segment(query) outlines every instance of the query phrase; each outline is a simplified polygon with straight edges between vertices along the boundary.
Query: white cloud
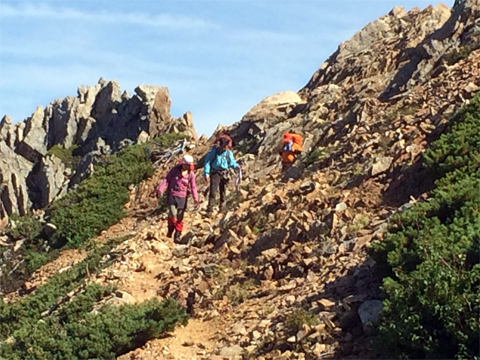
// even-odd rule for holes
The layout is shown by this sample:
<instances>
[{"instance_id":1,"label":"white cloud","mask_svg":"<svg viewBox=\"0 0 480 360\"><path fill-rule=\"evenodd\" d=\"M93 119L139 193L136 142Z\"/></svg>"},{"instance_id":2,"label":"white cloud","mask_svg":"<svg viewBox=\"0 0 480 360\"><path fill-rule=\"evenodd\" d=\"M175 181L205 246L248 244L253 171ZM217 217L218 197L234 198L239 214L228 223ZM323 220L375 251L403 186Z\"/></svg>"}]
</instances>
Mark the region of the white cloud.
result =
<instances>
[{"instance_id":1,"label":"white cloud","mask_svg":"<svg viewBox=\"0 0 480 360\"><path fill-rule=\"evenodd\" d=\"M56 8L47 4L37 3L22 3L17 6L13 6L0 3L1 14L2 18L44 18L60 20L75 20L96 23L114 23L131 24L150 27L160 27L174 29L200 29L219 28L214 24L201 19L184 16L177 16L169 14L158 14L158 15L136 12L138 13L119 13L103 11L95 12L82 11L76 9L61 7Z\"/></svg>"}]
</instances>

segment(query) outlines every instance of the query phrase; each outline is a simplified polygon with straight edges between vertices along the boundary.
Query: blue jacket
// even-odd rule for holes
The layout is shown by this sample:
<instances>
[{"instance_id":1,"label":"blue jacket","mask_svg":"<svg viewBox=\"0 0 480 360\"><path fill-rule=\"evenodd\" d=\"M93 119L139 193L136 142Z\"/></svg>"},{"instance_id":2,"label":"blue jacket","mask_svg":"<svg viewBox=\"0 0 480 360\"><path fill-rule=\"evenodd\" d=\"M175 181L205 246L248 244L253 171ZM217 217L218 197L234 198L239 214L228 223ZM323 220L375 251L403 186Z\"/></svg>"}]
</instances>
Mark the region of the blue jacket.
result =
<instances>
[{"instance_id":1,"label":"blue jacket","mask_svg":"<svg viewBox=\"0 0 480 360\"><path fill-rule=\"evenodd\" d=\"M233 152L229 150L224 150L222 153L218 147L215 147L210 150L205 159L204 168L204 175L205 177L209 176L211 171L220 171L227 170L230 168L238 168L239 166L234 157Z\"/></svg>"}]
</instances>

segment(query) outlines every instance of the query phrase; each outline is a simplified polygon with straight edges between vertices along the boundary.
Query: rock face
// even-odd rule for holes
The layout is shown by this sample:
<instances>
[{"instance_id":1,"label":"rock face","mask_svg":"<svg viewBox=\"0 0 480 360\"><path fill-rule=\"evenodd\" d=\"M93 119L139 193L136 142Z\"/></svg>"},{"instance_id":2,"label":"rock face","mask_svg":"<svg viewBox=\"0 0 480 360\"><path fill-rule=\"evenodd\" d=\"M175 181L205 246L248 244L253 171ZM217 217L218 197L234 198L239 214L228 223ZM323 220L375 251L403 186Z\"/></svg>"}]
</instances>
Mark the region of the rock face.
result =
<instances>
[{"instance_id":1,"label":"rock face","mask_svg":"<svg viewBox=\"0 0 480 360\"><path fill-rule=\"evenodd\" d=\"M70 96L64 99L57 99L44 108L39 106L31 116L23 122L13 124L11 119L7 114L0 123L0 170L2 209L0 209L0 217L14 213L22 215L32 208L43 208L57 197L66 193L67 189L82 179L82 174L97 155L114 152L120 149L123 141L137 142L140 136L141 143L169 131L186 132L196 139L196 134L192 120L192 115L188 111L182 118L171 118L170 113L171 102L167 88L140 84L135 90L135 95L131 96L126 92L122 93L118 81L107 81L102 78L94 87L83 86L79 87L77 97ZM69 149L75 148L75 155L83 158L78 167L72 170L58 158L48 153L53 146Z\"/></svg>"},{"instance_id":2,"label":"rock face","mask_svg":"<svg viewBox=\"0 0 480 360\"><path fill-rule=\"evenodd\" d=\"M435 7L430 6L423 10L415 8L406 13L402 8L395 8L388 14L367 25L349 40L341 44L338 49L314 74L305 87L298 92L299 99L292 93L270 96L255 106L237 123L229 127L217 129L231 135L239 151L256 155L264 161L257 161L257 169L266 168L279 162L277 154L282 133L288 129L304 134L304 149L332 146L346 136L353 136L358 131L368 131L372 128L377 128L376 143L382 143L383 133L395 127L390 123L392 119L416 110L409 102L409 97L422 86L426 86L456 65L451 62L457 52L473 52L480 47L480 26L478 22L480 15L480 4L478 0L467 0L453 10L441 4ZM450 87L458 91L466 91L478 85L478 78L472 76L470 80ZM397 109L388 114L379 109L386 103L397 103ZM375 161L374 156L365 153L363 161L371 166ZM402 147L412 145L411 140L403 139ZM440 109L431 111L441 113ZM385 154L376 154L379 158Z\"/></svg>"}]
</instances>

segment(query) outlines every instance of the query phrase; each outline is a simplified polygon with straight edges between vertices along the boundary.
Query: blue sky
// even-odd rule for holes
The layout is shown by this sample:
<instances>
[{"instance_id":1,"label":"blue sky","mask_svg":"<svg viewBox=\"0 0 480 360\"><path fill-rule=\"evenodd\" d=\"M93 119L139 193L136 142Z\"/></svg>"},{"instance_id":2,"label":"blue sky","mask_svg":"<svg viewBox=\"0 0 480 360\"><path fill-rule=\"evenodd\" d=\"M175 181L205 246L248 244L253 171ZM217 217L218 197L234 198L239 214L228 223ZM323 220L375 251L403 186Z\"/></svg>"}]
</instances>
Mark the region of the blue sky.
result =
<instances>
[{"instance_id":1,"label":"blue sky","mask_svg":"<svg viewBox=\"0 0 480 360\"><path fill-rule=\"evenodd\" d=\"M73 0L44 1L0 0L0 117L8 113L16 123L30 116L38 105L46 106L55 99L77 95L77 88L81 85L94 86L100 78L119 81L121 88L133 95L135 86L146 84L169 87L172 104L171 115L177 117L191 110L198 133L210 135L218 124L229 125L239 120L248 110L267 96L287 90L297 91L305 85L316 70L340 45L368 23L389 12L395 5L403 6L408 10L416 6L422 9L435 2L420 0L356 0L352 1L334 0L272 0L268 1L252 0L129 1Z\"/></svg>"}]
</instances>

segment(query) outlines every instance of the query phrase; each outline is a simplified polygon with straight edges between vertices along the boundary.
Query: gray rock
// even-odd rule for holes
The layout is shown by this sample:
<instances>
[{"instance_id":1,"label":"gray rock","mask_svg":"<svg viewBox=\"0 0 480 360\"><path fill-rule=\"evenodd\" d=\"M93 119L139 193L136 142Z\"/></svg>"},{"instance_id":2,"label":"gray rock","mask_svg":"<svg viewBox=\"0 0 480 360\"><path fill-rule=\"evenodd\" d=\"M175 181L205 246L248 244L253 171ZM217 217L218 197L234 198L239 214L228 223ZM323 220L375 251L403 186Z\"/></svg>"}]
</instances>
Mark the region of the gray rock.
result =
<instances>
[{"instance_id":1,"label":"gray rock","mask_svg":"<svg viewBox=\"0 0 480 360\"><path fill-rule=\"evenodd\" d=\"M0 177L2 180L2 185L0 189L0 195L4 209L10 215L15 212L22 216L27 213L30 208L31 204L28 194L27 178L34 164L12 150L6 143L7 142L0 141Z\"/></svg>"},{"instance_id":2,"label":"gray rock","mask_svg":"<svg viewBox=\"0 0 480 360\"><path fill-rule=\"evenodd\" d=\"M235 345L228 347L224 347L220 350L220 354L221 356L230 357L234 357L239 356L243 353L243 349L241 346L237 345Z\"/></svg>"},{"instance_id":3,"label":"gray rock","mask_svg":"<svg viewBox=\"0 0 480 360\"><path fill-rule=\"evenodd\" d=\"M383 308L382 302L379 300L368 300L361 304L358 309L358 314L363 324L370 323L375 324L378 320Z\"/></svg>"},{"instance_id":4,"label":"gray rock","mask_svg":"<svg viewBox=\"0 0 480 360\"><path fill-rule=\"evenodd\" d=\"M179 258L183 257L187 252L188 250L188 245L176 245L173 251L172 252L173 255Z\"/></svg>"},{"instance_id":5,"label":"gray rock","mask_svg":"<svg viewBox=\"0 0 480 360\"><path fill-rule=\"evenodd\" d=\"M34 181L37 187L36 195L36 200L34 204L35 207L40 208L46 207L49 204L57 197L65 195L67 192L68 185L70 180L71 171L62 160L54 156L49 155L41 158L39 170L30 174L30 178Z\"/></svg>"},{"instance_id":6,"label":"gray rock","mask_svg":"<svg viewBox=\"0 0 480 360\"><path fill-rule=\"evenodd\" d=\"M371 176L375 176L382 173L386 172L390 167L393 161L393 157L385 156L386 157L381 157L377 158L371 168L370 172Z\"/></svg>"},{"instance_id":7,"label":"gray rock","mask_svg":"<svg viewBox=\"0 0 480 360\"><path fill-rule=\"evenodd\" d=\"M39 159L47 153L47 128L44 122L44 110L40 105L30 118L26 120L22 139L16 148L16 152L28 160L35 163L39 161Z\"/></svg>"},{"instance_id":8,"label":"gray rock","mask_svg":"<svg viewBox=\"0 0 480 360\"><path fill-rule=\"evenodd\" d=\"M335 211L337 212L341 212L347 209L347 205L343 202L339 203L335 206Z\"/></svg>"}]
</instances>

